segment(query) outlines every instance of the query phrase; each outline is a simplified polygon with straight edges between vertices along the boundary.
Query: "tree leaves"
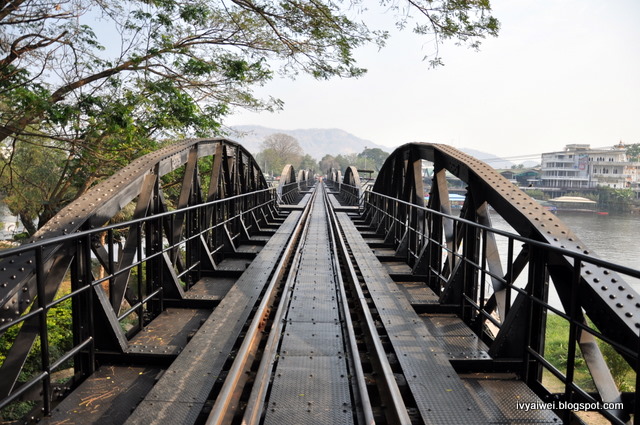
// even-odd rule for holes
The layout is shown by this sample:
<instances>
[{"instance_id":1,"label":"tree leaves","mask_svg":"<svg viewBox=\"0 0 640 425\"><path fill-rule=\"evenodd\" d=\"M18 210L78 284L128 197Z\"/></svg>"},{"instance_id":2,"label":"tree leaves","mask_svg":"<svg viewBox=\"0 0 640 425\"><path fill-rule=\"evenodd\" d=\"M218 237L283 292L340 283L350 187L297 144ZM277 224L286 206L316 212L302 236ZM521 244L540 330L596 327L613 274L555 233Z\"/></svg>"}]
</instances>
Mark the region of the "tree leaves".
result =
<instances>
[{"instance_id":1,"label":"tree leaves","mask_svg":"<svg viewBox=\"0 0 640 425\"><path fill-rule=\"evenodd\" d=\"M358 47L371 42L381 46L388 35L385 31L370 28L342 2L329 0L231 0L225 3L212 0L181 1L173 0L60 0L54 4L47 0L31 0L0 9L0 138L8 153L0 179L4 178L4 173L25 174L29 164L11 160L21 144L62 153L61 164L51 168L57 186L41 197L40 214L42 220L123 164L155 147L158 139L218 134L223 117L235 107L274 110L283 106L276 98L257 98L252 90L278 75L295 76L303 72L319 79L360 76L366 71L358 66L354 53ZM414 32L436 34L436 43L452 38L476 46L479 39L497 33L499 23L491 16L489 0L381 0L381 4L398 10L403 7L416 13ZM3 190L9 195L27 189L10 177ZM414 19L406 13L399 21Z\"/></svg>"}]
</instances>

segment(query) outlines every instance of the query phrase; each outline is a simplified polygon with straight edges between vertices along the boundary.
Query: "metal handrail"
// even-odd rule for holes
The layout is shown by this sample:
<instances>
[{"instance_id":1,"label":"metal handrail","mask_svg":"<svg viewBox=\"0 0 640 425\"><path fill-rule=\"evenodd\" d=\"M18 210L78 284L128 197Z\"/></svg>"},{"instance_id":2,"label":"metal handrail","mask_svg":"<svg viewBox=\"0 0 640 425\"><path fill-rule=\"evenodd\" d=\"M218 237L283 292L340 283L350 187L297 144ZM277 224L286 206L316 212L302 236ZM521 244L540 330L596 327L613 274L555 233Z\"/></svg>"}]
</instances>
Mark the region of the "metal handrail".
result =
<instances>
[{"instance_id":1,"label":"metal handrail","mask_svg":"<svg viewBox=\"0 0 640 425\"><path fill-rule=\"evenodd\" d=\"M0 252L0 259L6 261L26 254L35 253L34 271L36 276L37 304L15 320L9 319L0 325L0 337L5 331L30 319L39 318L42 353L41 374L20 385L17 389L11 389L4 399L0 399L0 408L7 406L29 389L41 383L45 415L50 411L50 377L52 372L84 350L94 351L94 338L90 335L83 339L53 362L49 361L47 330L47 320L49 310L65 301L83 296L92 297L92 289L138 267L139 301L121 314L115 311L118 322L135 312L144 309L144 305L155 299L162 298L162 286L145 294L142 289L140 272L143 265L222 227L256 211L276 204L275 188L268 188L161 213L124 222L31 242L24 245ZM43 265L47 260L45 253L62 246L76 246L78 261L84 262L79 267L84 271L81 279L90 275L92 257L90 245L92 237L108 232L109 257L111 257L115 246L113 232L123 229L133 229L137 227L136 238L138 260L118 270L111 269L105 277L97 279L89 276L79 287L72 289L70 293L49 302L44 302L46 279ZM148 246L153 252L143 252L142 243L145 237L143 230L144 226L159 223L159 237L161 242L165 233L162 224L174 217L194 213L201 219L205 216L204 212L221 206L225 207L246 199L255 199L251 207L226 216L211 225L205 226L166 246L161 245L158 249ZM187 268L187 272L200 267L199 261ZM142 314L139 314L139 326L143 328ZM180 273L178 278L185 277L187 273ZM173 230L167 230L168 237Z\"/></svg>"},{"instance_id":2,"label":"metal handrail","mask_svg":"<svg viewBox=\"0 0 640 425\"><path fill-rule=\"evenodd\" d=\"M585 332L612 346L621 354L625 355L633 367L640 365L639 351L620 344L598 330L582 322L582 313L577 295L573 297L571 311L567 313L551 305L547 299L541 299L523 288L519 288L513 278L511 266L514 260L513 242L518 241L529 247L573 259L573 269L574 293L577 293L577 284L580 280L580 267L586 263L607 269L628 276L640 279L640 270L634 269L581 253L491 227L372 191L368 191L363 194L366 214L375 217L378 224L384 222L384 233L391 232L393 227L399 225L402 229L399 233L409 232L420 241L421 245L416 247L415 252L408 250L408 254L416 258L423 247L430 243L442 250L440 255L443 257L451 255L479 272L479 303L467 293L463 292L463 304L472 308L485 320L488 320L499 329L502 324L485 309L484 302L486 295L485 280L487 276L498 279L506 286L508 297L507 309L511 307L511 293L520 294L544 311L552 312L568 322L575 347L575 336L578 331ZM456 223L473 227L482 233L483 244L486 243L487 231L506 238L509 242L509 250L507 262L509 268L505 276L498 276L486 268L486 245L482 247L480 264L470 260L460 253L455 245L451 249L441 240L434 239L428 232L428 226L424 226L422 231L412 226L409 218L416 210L423 214L422 223L426 223L435 216L453 221L454 235L457 228ZM575 362L575 350L568 352L567 373L565 374L553 367L545 358L543 352L539 352L527 344L526 351L531 359L549 371L565 385L565 396L573 395L589 402L598 401L574 382L573 369ZM602 410L599 412L615 423L624 423L621 419L608 411ZM429 265L430 272L437 275L441 283L447 278L440 275L440 270ZM399 205L406 209L406 213L403 217L397 214ZM401 241L395 238L395 247ZM640 409L637 405L636 412Z\"/></svg>"}]
</instances>

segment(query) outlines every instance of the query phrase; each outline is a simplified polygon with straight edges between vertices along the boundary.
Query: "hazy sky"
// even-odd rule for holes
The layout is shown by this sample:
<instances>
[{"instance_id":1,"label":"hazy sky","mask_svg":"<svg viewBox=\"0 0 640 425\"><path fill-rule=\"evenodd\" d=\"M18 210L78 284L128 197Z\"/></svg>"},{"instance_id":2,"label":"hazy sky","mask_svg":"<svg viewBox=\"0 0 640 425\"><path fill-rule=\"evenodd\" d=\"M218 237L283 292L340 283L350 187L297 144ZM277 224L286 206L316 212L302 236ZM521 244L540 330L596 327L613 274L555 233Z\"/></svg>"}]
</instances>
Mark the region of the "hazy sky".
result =
<instances>
[{"instance_id":1,"label":"hazy sky","mask_svg":"<svg viewBox=\"0 0 640 425\"><path fill-rule=\"evenodd\" d=\"M499 38L485 39L479 52L449 43L440 49L446 66L431 70L422 58L434 50L427 38L414 35L408 31L392 36L384 49L368 48L358 51L359 64L369 70L366 76L356 79L317 81L307 77L296 80L277 79L257 92L281 98L285 103L284 111L276 113L252 113L241 111L227 120L227 125L251 124L286 129L309 128L339 128L379 144L393 146L415 141L445 143L458 147L468 147L507 157L517 157L562 149L567 143L589 143L594 147L611 146L621 140L626 143L640 143L640 0L492 0L494 14L502 23Z\"/></svg>"}]
</instances>

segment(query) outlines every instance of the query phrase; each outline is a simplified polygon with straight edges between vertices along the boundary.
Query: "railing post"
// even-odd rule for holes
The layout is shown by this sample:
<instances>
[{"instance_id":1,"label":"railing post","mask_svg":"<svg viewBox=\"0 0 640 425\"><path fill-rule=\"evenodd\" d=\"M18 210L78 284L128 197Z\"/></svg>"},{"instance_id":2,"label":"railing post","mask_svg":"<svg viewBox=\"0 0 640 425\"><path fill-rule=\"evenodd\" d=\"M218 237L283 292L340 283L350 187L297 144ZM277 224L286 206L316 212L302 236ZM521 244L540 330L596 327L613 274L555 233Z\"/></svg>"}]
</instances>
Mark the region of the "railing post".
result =
<instances>
[{"instance_id":1,"label":"railing post","mask_svg":"<svg viewBox=\"0 0 640 425\"><path fill-rule=\"evenodd\" d=\"M529 352L529 349L543 356L546 325L546 312L543 306L533 300L533 298L546 302L548 291L548 273L546 267L547 252L532 244L530 252L528 279L528 301L527 305L529 318L527 328L527 337L525 340L526 345L524 351L524 374L525 380L529 386L534 386L538 385L542 374L542 366L533 358Z\"/></svg>"},{"instance_id":2,"label":"railing post","mask_svg":"<svg viewBox=\"0 0 640 425\"><path fill-rule=\"evenodd\" d=\"M95 331L93 321L93 297L94 287L87 289L72 298L72 312L73 340L74 346L78 346L88 339L92 338ZM91 257L91 242L90 235L88 234L76 240L75 247L75 254L71 269L71 290L74 292L92 284ZM88 349L81 350L74 358L74 368L77 374L88 376L95 370L95 345L92 343Z\"/></svg>"},{"instance_id":3,"label":"railing post","mask_svg":"<svg viewBox=\"0 0 640 425\"><path fill-rule=\"evenodd\" d=\"M36 268L37 302L38 308L42 309L39 318L42 371L47 374L43 377L42 384L43 413L46 417L51 411L51 381L50 358L50 354L48 338L48 331L47 322L48 308L46 300L45 287L45 276L43 260L43 246L37 246L35 254Z\"/></svg>"},{"instance_id":4,"label":"railing post","mask_svg":"<svg viewBox=\"0 0 640 425\"><path fill-rule=\"evenodd\" d=\"M573 275L571 281L571 290L570 309L569 314L570 318L569 325L569 338L567 346L566 378L565 387L565 402L572 402L574 392L572 386L574 379L576 352L578 330L576 324L579 319L579 301L578 301L580 278L580 266L581 262L578 258L574 258L574 266ZM565 412L564 422L567 423L571 420L571 412L568 408Z\"/></svg>"}]
</instances>

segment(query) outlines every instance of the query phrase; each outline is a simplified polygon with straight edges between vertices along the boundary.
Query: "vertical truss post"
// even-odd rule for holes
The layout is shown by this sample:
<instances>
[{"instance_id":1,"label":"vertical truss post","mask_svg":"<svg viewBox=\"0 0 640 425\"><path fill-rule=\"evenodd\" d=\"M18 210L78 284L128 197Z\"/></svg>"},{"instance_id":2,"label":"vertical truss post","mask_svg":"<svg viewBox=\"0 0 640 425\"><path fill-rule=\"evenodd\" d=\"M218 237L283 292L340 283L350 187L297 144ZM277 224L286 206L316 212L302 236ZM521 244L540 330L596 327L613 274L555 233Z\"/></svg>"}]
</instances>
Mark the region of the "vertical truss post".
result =
<instances>
[{"instance_id":1,"label":"vertical truss post","mask_svg":"<svg viewBox=\"0 0 640 425\"><path fill-rule=\"evenodd\" d=\"M146 262L146 293L150 294L162 287L163 275L163 260L162 255L155 255L162 251L163 229L163 221L161 218L145 221L145 239L146 257L154 257ZM160 179L156 177L153 188L153 194L150 201L149 211L150 215L159 214L162 210L160 188ZM162 291L156 299L150 300L147 306L147 312L153 317L159 315L163 308ZM155 175L157 175L157 166Z\"/></svg>"},{"instance_id":2,"label":"vertical truss post","mask_svg":"<svg viewBox=\"0 0 640 425\"><path fill-rule=\"evenodd\" d=\"M37 307L42 310L39 316L39 330L41 349L41 357L42 371L46 373L42 381L43 414L48 415L51 410L51 379L50 356L47 321L48 311L47 302L45 292L45 278L43 256L43 249L40 245L36 250L35 256L36 258L36 274L37 296Z\"/></svg>"},{"instance_id":3,"label":"vertical truss post","mask_svg":"<svg viewBox=\"0 0 640 425\"><path fill-rule=\"evenodd\" d=\"M479 294L478 289L478 271L475 265L478 264L480 256L480 230L474 226L464 225L463 259L465 259L462 265L462 292L469 298L475 302L479 301L478 298ZM464 297L460 297L461 317L467 323L471 323L474 318L475 309ZM458 267L452 265L451 278L455 283L458 278ZM457 285L454 284L454 293Z\"/></svg>"},{"instance_id":4,"label":"vertical truss post","mask_svg":"<svg viewBox=\"0 0 640 425\"><path fill-rule=\"evenodd\" d=\"M534 301L534 298L546 302L548 299L548 283L549 275L546 267L547 259L547 253L539 247L531 246L527 289L528 293L527 312L528 310L528 322L526 326L527 342L524 352L524 371L523 376L528 385L532 387L538 385L542 377L542 365L531 355L529 350L544 355L544 348L546 325L546 309L538 302Z\"/></svg>"},{"instance_id":5,"label":"vertical truss post","mask_svg":"<svg viewBox=\"0 0 640 425\"><path fill-rule=\"evenodd\" d=\"M85 290L72 298L72 312L73 342L74 346L78 346L88 339L95 339L93 334L95 331L93 321L93 296L94 289L90 288L89 290ZM73 260L71 270L71 290L74 292L92 285L93 278L91 268L91 243L90 236L89 235L76 241L75 251L76 253ZM95 359L94 344L90 344L89 347L82 350L74 357L74 368L76 375L88 376L95 371Z\"/></svg>"}]
</instances>

